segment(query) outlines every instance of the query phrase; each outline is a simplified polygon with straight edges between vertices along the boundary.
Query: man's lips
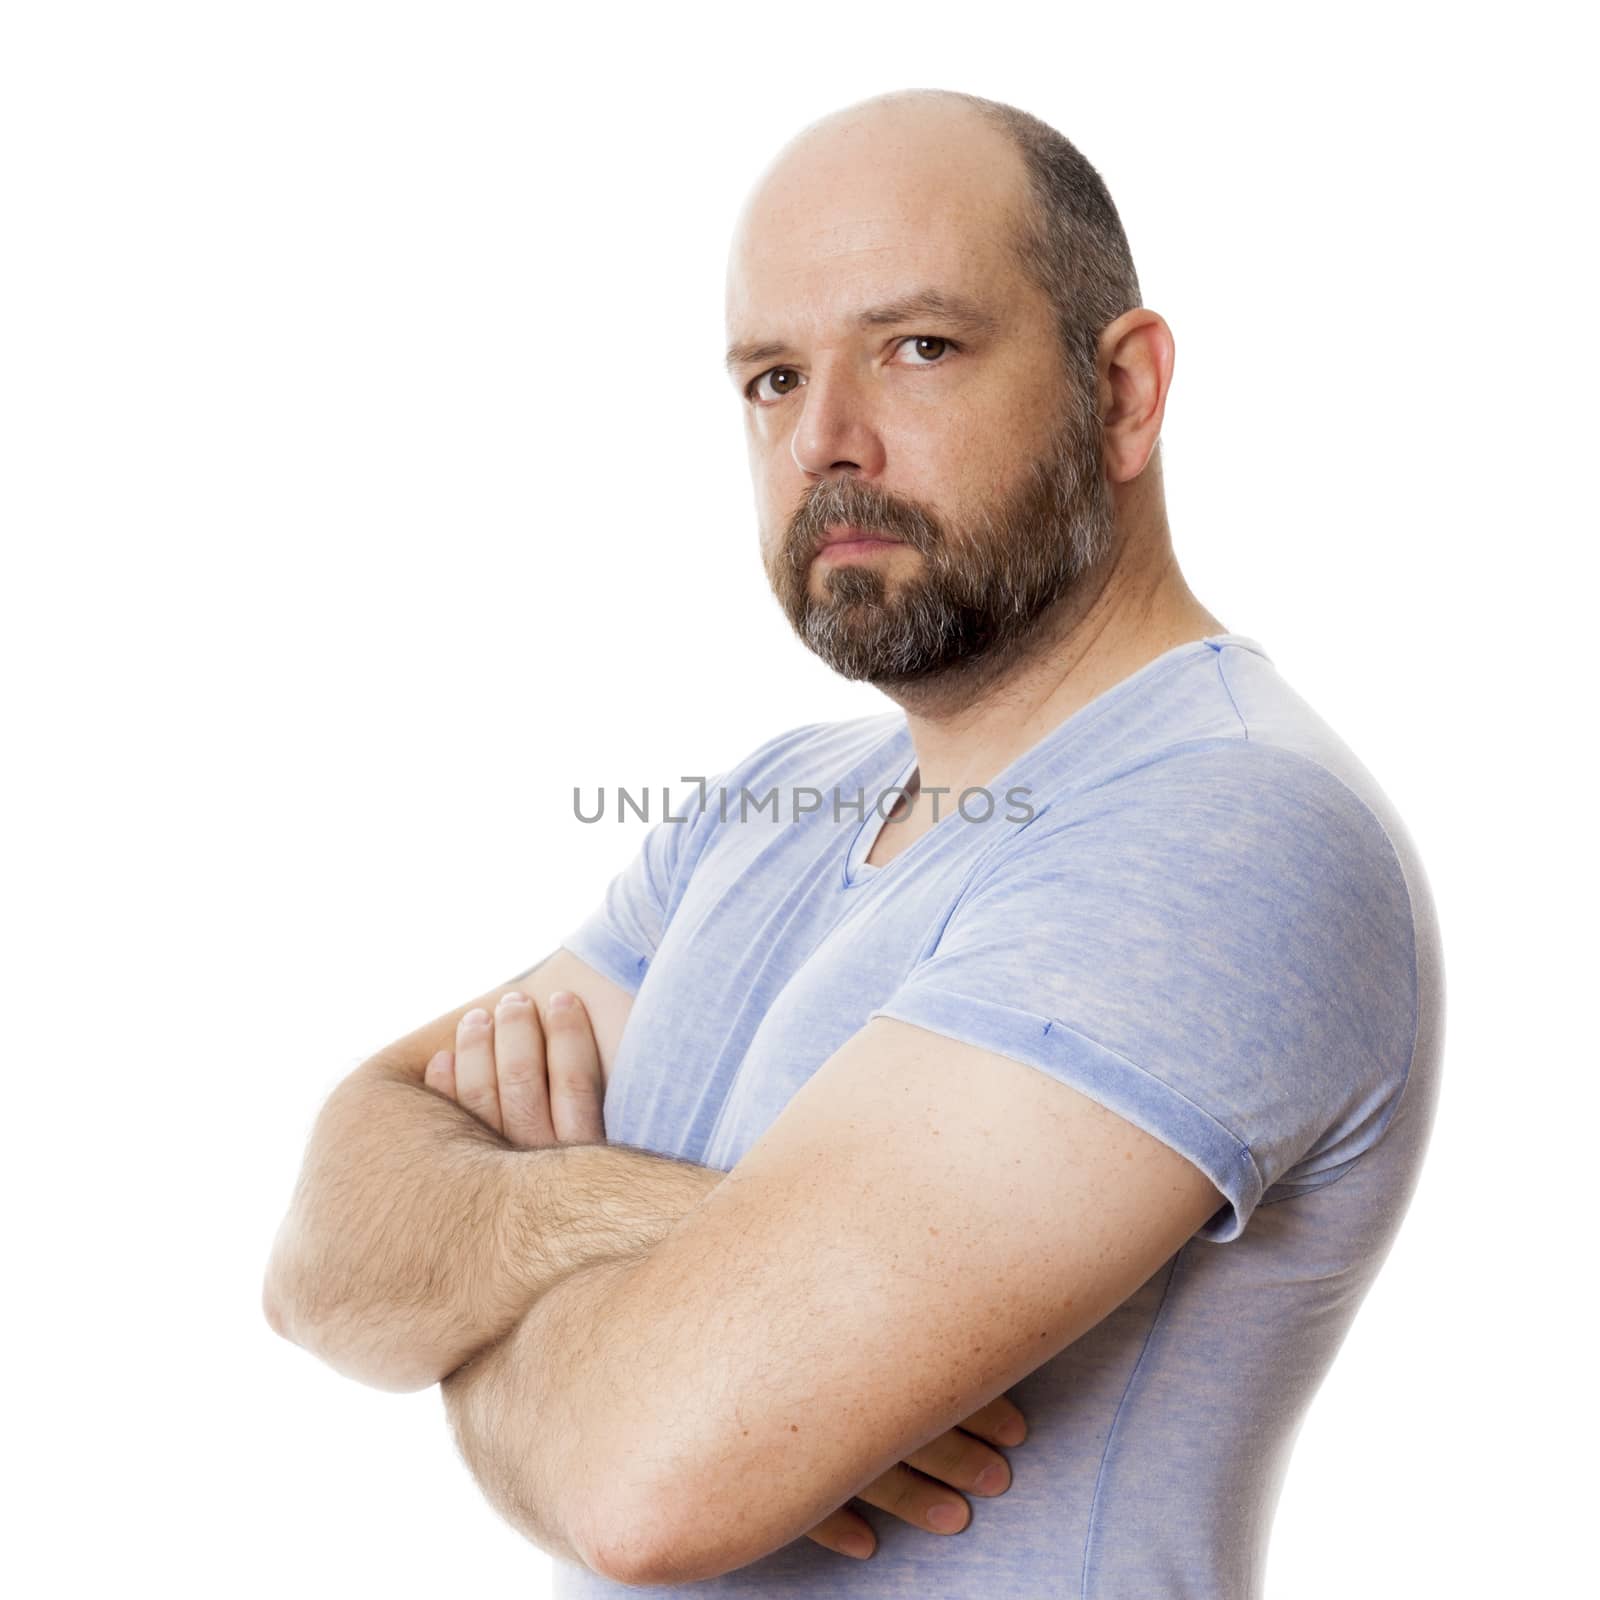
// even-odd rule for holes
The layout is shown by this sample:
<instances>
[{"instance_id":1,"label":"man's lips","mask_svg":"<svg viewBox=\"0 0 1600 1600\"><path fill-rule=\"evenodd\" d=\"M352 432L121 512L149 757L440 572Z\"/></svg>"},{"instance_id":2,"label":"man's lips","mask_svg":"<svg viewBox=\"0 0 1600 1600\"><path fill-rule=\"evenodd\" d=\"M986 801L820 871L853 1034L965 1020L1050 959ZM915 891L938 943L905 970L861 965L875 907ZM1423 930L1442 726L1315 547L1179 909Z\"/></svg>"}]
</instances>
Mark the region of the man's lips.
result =
<instances>
[{"instance_id":1,"label":"man's lips","mask_svg":"<svg viewBox=\"0 0 1600 1600\"><path fill-rule=\"evenodd\" d=\"M826 528L817 554L825 553L831 558L843 558L855 555L867 555L905 542L897 538L874 530L867 530L847 525L831 525Z\"/></svg>"},{"instance_id":2,"label":"man's lips","mask_svg":"<svg viewBox=\"0 0 1600 1600\"><path fill-rule=\"evenodd\" d=\"M865 529L850 525L831 524L825 530L823 541L824 545L843 542L903 542L879 531Z\"/></svg>"}]
</instances>

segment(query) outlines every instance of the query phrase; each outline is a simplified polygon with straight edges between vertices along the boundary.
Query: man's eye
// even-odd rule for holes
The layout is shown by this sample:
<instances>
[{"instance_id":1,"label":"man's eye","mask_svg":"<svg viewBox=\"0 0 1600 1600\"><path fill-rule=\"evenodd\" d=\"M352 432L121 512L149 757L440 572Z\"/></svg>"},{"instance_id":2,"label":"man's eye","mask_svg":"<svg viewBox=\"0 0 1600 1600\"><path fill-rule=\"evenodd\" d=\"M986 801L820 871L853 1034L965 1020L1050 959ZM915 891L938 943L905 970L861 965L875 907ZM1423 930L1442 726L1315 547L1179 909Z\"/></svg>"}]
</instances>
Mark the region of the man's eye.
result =
<instances>
[{"instance_id":1,"label":"man's eye","mask_svg":"<svg viewBox=\"0 0 1600 1600\"><path fill-rule=\"evenodd\" d=\"M768 370L757 377L747 386L746 392L749 397L759 402L763 402L769 399L780 399L793 392L804 380L793 367L781 367ZM770 379L776 380L786 376L793 381L792 386L780 388L769 397L762 394L760 386Z\"/></svg>"},{"instance_id":2,"label":"man's eye","mask_svg":"<svg viewBox=\"0 0 1600 1600\"><path fill-rule=\"evenodd\" d=\"M947 351L959 348L954 342L941 336L908 336L899 343L901 347L909 345L915 347L918 356L930 355L929 351L921 347L932 346L937 347L930 353L934 359L915 361L912 365L929 365L940 364L937 358L941 356Z\"/></svg>"},{"instance_id":3,"label":"man's eye","mask_svg":"<svg viewBox=\"0 0 1600 1600\"><path fill-rule=\"evenodd\" d=\"M759 404L770 404L795 392L807 380L793 367L778 367L763 372L747 385L745 392L748 397ZM955 341L942 336L909 335L896 342L896 352L910 345L920 359L907 363L913 366L928 366L944 364L942 357L961 348ZM770 380L776 387L764 391L762 386Z\"/></svg>"}]
</instances>

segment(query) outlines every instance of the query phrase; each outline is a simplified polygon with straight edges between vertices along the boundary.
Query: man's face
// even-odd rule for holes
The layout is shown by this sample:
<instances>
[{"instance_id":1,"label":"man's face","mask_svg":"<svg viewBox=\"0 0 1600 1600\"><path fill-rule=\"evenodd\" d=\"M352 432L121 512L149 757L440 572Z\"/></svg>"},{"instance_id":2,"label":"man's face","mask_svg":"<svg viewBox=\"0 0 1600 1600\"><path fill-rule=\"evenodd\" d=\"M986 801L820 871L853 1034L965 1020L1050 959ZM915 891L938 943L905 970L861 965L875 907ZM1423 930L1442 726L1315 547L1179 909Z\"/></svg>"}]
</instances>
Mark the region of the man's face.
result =
<instances>
[{"instance_id":1,"label":"man's face","mask_svg":"<svg viewBox=\"0 0 1600 1600\"><path fill-rule=\"evenodd\" d=\"M871 119L827 130L777 166L743 216L729 270L728 337L751 348L729 369L743 397L766 575L798 636L837 672L890 689L990 676L1042 638L1061 601L1110 550L1115 522L1090 396L1071 392L1047 300L1018 270L1005 244L1023 181L1021 160L989 130L941 113L879 110ZM946 298L863 323L858 315L931 290ZM846 530L885 542L825 544ZM954 314L958 302L981 314L973 321Z\"/></svg>"}]
</instances>

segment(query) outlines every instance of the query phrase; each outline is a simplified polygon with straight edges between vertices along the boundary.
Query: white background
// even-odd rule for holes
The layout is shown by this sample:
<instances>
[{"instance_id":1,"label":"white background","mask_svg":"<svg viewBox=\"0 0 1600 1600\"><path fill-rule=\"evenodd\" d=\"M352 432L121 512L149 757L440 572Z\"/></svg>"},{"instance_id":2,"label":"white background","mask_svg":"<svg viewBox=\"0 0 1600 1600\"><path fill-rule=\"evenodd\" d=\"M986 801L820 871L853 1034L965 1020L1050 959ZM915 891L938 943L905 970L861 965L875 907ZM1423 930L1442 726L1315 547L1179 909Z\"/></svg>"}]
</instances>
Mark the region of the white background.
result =
<instances>
[{"instance_id":1,"label":"white background","mask_svg":"<svg viewBox=\"0 0 1600 1600\"><path fill-rule=\"evenodd\" d=\"M1073 138L1106 179L1179 355L1164 431L1169 520L1189 583L1230 629L1253 636L1378 776L1420 844L1441 912L1449 1001L1443 1097L1427 1170L1399 1240L1303 1427L1276 1521L1267 1586L1272 1599L1567 1593L1588 1575L1592 1334L1582 1317L1594 1127L1589 753L1594 520L1586 483L1594 367L1593 140L1567 7L751 6L613 9L552 23L527 4L54 4L12 4L0 25L0 449L3 453L7 1012L8 1562L33 1567L18 1593L88 1595L148 1582L168 1595L543 1593L549 1562L492 1513L450 1445L437 1390L397 1397L341 1379L271 1333L259 1313L260 1275L316 1110L337 1079L386 1042L532 964L589 911L644 829L574 820L572 785L678 786L795 723L891 708L872 689L835 678L790 635L761 573L737 399L720 372L723 258L736 207L772 152L807 120L866 95L912 85L962 88L1024 106Z\"/></svg>"}]
</instances>

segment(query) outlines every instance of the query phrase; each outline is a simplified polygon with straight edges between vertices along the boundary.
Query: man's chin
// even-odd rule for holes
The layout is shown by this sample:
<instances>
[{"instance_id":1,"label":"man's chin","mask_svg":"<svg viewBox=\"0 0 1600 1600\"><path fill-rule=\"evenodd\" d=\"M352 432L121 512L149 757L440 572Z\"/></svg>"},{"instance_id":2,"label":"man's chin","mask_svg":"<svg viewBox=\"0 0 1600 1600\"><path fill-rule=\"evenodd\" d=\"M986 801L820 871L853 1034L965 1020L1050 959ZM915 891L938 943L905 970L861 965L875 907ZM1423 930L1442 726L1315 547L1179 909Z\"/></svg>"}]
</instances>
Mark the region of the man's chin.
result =
<instances>
[{"instance_id":1,"label":"man's chin","mask_svg":"<svg viewBox=\"0 0 1600 1600\"><path fill-rule=\"evenodd\" d=\"M917 667L906 668L908 657L902 641L885 640L881 635L832 628L822 637L810 632L802 632L801 637L807 648L832 670L848 679L871 682L894 682L923 675Z\"/></svg>"}]
</instances>

